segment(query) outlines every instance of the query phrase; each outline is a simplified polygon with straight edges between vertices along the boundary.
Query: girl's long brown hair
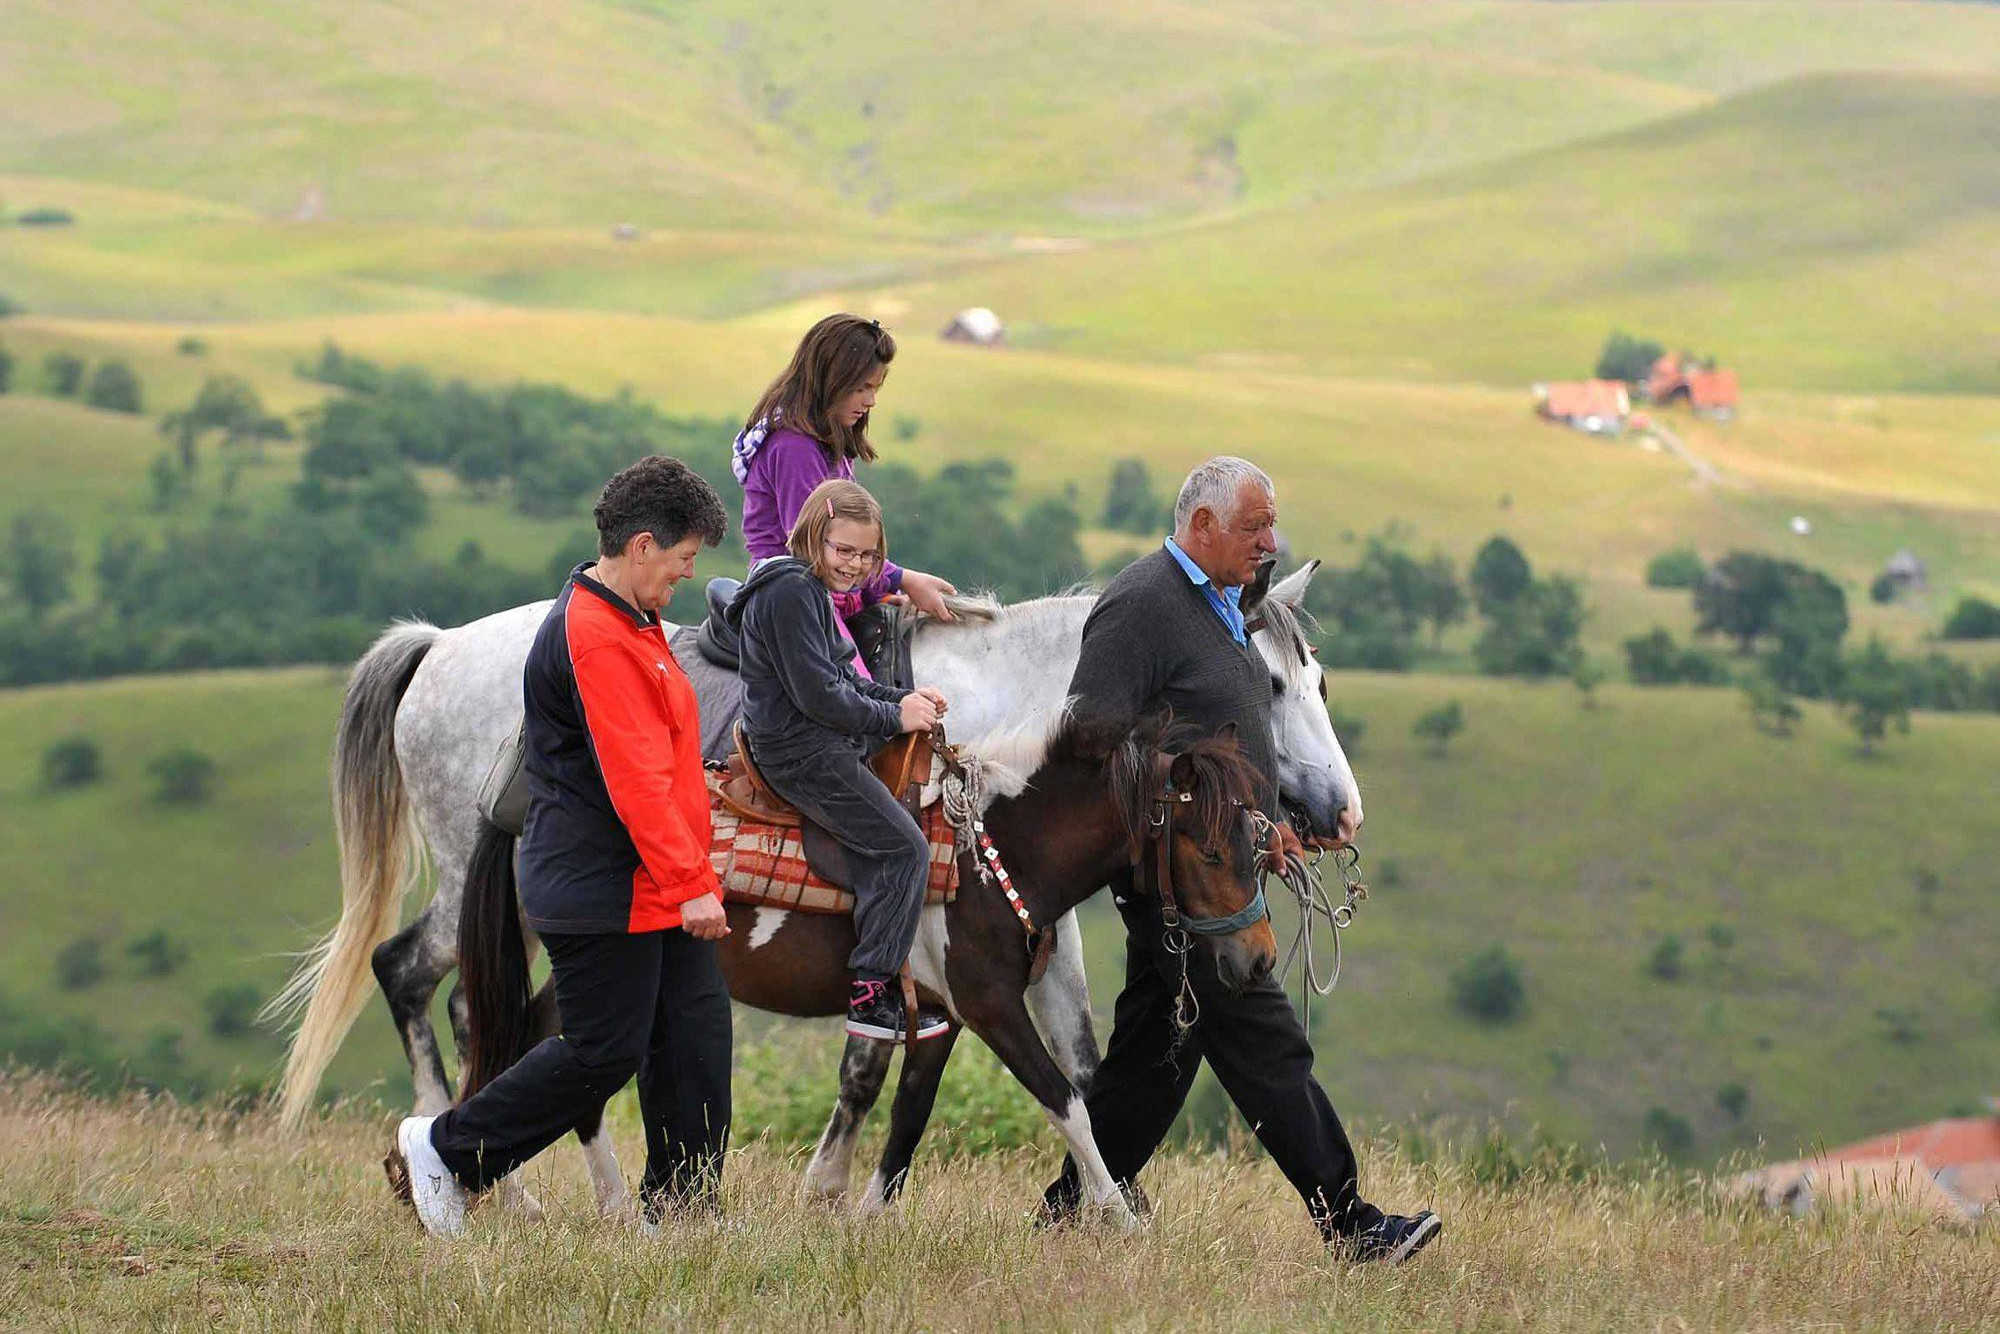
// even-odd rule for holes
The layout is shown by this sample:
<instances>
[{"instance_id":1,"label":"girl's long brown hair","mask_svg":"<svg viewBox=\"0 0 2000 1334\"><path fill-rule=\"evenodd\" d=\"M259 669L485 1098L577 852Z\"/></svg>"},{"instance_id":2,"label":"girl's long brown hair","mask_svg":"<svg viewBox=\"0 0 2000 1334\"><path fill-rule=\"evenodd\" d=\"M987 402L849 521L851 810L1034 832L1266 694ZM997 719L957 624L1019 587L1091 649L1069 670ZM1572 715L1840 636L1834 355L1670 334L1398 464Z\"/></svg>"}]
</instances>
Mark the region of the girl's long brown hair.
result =
<instances>
[{"instance_id":1,"label":"girl's long brown hair","mask_svg":"<svg viewBox=\"0 0 2000 1334\"><path fill-rule=\"evenodd\" d=\"M804 335L788 367L763 393L744 424L747 431L762 420L809 435L839 458L873 462L878 455L867 437L868 413L851 427L832 421L831 410L842 398L862 386L878 368L892 362L897 348L893 337L877 322L849 314L835 314L821 319Z\"/></svg>"},{"instance_id":2,"label":"girl's long brown hair","mask_svg":"<svg viewBox=\"0 0 2000 1334\"><path fill-rule=\"evenodd\" d=\"M887 539L880 506L871 493L855 482L830 478L815 488L805 500L790 532L787 546L791 555L811 566L815 575L824 578L828 569L824 541L835 518L873 524L877 532L876 552L884 559L887 554Z\"/></svg>"}]
</instances>

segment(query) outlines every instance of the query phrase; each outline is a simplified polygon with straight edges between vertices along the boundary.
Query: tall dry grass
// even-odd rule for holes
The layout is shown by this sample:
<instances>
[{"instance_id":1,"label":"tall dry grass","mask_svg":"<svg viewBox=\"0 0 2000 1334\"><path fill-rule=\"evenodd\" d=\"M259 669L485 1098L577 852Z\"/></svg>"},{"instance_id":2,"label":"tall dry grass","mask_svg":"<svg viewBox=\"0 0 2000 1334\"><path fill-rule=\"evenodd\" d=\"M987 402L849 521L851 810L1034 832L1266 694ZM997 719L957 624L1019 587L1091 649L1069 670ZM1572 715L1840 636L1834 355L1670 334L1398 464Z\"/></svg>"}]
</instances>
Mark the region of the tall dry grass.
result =
<instances>
[{"instance_id":1,"label":"tall dry grass","mask_svg":"<svg viewBox=\"0 0 2000 1334\"><path fill-rule=\"evenodd\" d=\"M482 1212L459 1244L430 1241L385 1191L377 1164L389 1132L387 1119L347 1109L283 1134L271 1116L88 1099L37 1080L0 1080L0 1328L40 1330L483 1330L1166 1328L1402 1330L1448 1328L1617 1329L1975 1329L2000 1321L2000 1240L1992 1228L1956 1230L1886 1211L1797 1220L1744 1210L1666 1176L1482 1185L1462 1162L1415 1164L1384 1143L1364 1150L1365 1191L1385 1204L1434 1204L1448 1221L1442 1241L1398 1271L1342 1265L1321 1252L1292 1194L1268 1162L1246 1155L1168 1155L1148 1175L1157 1215L1143 1235L1033 1230L1027 1208L1055 1162L1043 1150L921 1162L914 1192L897 1212L865 1224L832 1216L796 1198L797 1160L756 1141L731 1155L725 1217L646 1240L595 1219L572 1153L529 1169L550 1214L538 1224Z\"/></svg>"}]
</instances>

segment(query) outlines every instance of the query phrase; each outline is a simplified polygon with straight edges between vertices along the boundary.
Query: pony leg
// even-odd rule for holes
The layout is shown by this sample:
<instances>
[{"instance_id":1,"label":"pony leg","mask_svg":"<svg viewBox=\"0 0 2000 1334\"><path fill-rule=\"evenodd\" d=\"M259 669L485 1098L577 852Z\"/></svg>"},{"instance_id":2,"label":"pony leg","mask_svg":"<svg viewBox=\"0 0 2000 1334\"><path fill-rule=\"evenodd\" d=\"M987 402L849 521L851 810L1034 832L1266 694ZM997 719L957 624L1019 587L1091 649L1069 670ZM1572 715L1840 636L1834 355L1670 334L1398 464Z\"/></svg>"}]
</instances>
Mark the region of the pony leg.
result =
<instances>
[{"instance_id":1,"label":"pony leg","mask_svg":"<svg viewBox=\"0 0 2000 1334\"><path fill-rule=\"evenodd\" d=\"M1090 1200L1116 1228L1129 1232L1141 1226L1096 1147L1084 1098L1056 1064L1030 1018L1022 996L982 992L976 1005L967 994L965 1019L1044 1109L1045 1114L1062 1137L1077 1165Z\"/></svg>"},{"instance_id":2,"label":"pony leg","mask_svg":"<svg viewBox=\"0 0 2000 1334\"><path fill-rule=\"evenodd\" d=\"M533 1193L528 1190L518 1170L500 1179L493 1187L495 1197L506 1212L531 1222L544 1218L545 1210ZM552 984L545 984L530 1001L529 1041L531 1045L555 1034L560 1029ZM453 999L455 1006L463 994L462 985L454 989ZM459 1022L458 1014L454 1007L453 1015L455 1027ZM466 1048L462 1035L460 1041L461 1052Z\"/></svg>"},{"instance_id":3,"label":"pony leg","mask_svg":"<svg viewBox=\"0 0 2000 1334\"><path fill-rule=\"evenodd\" d=\"M1057 944L1044 976L1028 988L1025 999L1057 1064L1077 1089L1087 1091L1094 1081L1101 1056L1094 1029L1091 1001L1085 974L1082 940L1074 909L1056 923Z\"/></svg>"},{"instance_id":4,"label":"pony leg","mask_svg":"<svg viewBox=\"0 0 2000 1334\"><path fill-rule=\"evenodd\" d=\"M429 906L409 926L374 949L371 965L387 1002L409 1062L416 1093L416 1114L438 1115L453 1104L452 1086L444 1067L429 1012L437 987L456 962L453 946L436 939Z\"/></svg>"},{"instance_id":5,"label":"pony leg","mask_svg":"<svg viewBox=\"0 0 2000 1334\"><path fill-rule=\"evenodd\" d=\"M855 1145L864 1120L875 1103L886 1078L893 1044L867 1038L848 1036L840 1068L840 1087L837 1102L802 1181L805 1198L836 1204L847 1195Z\"/></svg>"},{"instance_id":6,"label":"pony leg","mask_svg":"<svg viewBox=\"0 0 2000 1334\"><path fill-rule=\"evenodd\" d=\"M638 1219L638 1210L618 1164L610 1135L603 1125L603 1106L591 1117L577 1126L576 1131L585 1159L600 1217L615 1221L629 1221Z\"/></svg>"},{"instance_id":7,"label":"pony leg","mask_svg":"<svg viewBox=\"0 0 2000 1334\"><path fill-rule=\"evenodd\" d=\"M879 1214L896 1200L907 1182L908 1168L932 1113L941 1079L960 1031L956 1025L941 1036L914 1044L905 1053L891 1110L891 1125L880 1163L855 1211L864 1217Z\"/></svg>"}]
</instances>

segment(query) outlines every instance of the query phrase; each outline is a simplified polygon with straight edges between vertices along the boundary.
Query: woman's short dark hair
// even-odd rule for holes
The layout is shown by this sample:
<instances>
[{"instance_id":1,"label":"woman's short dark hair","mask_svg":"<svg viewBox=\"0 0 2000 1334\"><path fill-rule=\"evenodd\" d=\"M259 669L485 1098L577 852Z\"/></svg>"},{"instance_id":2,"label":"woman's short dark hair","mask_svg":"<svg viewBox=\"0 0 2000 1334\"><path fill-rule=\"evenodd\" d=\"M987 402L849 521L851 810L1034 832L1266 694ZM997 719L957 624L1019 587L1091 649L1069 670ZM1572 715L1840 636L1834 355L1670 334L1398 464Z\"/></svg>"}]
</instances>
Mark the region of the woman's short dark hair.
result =
<instances>
[{"instance_id":1,"label":"woman's short dark hair","mask_svg":"<svg viewBox=\"0 0 2000 1334\"><path fill-rule=\"evenodd\" d=\"M728 518L717 492L706 480L676 458L656 454L641 459L610 478L592 510L599 534L599 554L609 557L621 555L635 536L650 532L656 542L671 548L692 535L699 535L706 546L717 546L728 533Z\"/></svg>"}]
</instances>

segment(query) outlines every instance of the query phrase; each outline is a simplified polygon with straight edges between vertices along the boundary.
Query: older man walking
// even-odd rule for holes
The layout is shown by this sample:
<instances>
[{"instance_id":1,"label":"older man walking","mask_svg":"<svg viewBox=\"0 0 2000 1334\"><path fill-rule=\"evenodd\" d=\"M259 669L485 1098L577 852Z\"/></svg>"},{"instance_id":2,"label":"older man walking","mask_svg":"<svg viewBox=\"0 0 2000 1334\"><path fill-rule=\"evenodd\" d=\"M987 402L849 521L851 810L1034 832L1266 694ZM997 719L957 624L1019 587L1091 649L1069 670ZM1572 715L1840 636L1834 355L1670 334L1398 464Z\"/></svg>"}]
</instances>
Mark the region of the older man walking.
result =
<instances>
[{"instance_id":1,"label":"older man walking","mask_svg":"<svg viewBox=\"0 0 2000 1334\"><path fill-rule=\"evenodd\" d=\"M1151 895L1132 893L1129 882L1112 888L1127 929L1127 972L1106 1057L1086 1097L1093 1132L1114 1177L1129 1190L1171 1126L1204 1059L1306 1205L1326 1240L1350 1258L1400 1264L1441 1230L1435 1214L1388 1215L1359 1197L1355 1156L1336 1113L1314 1076L1311 1044L1279 982L1271 977L1234 994L1220 982L1213 953L1199 946L1184 962L1199 1007L1193 1027L1182 1036L1174 1020L1184 961L1168 948L1158 903ZM1277 811L1270 672L1249 639L1241 593L1275 552L1276 496L1269 476L1243 459L1223 455L1192 470L1175 503L1174 536L1116 576L1085 624L1081 657L1070 688L1078 713L1126 717L1170 706L1177 718L1211 732L1233 722L1246 752L1263 776L1262 810ZM1082 1199L1075 1163L1046 1192L1045 1209L1052 1220L1073 1214Z\"/></svg>"}]
</instances>

